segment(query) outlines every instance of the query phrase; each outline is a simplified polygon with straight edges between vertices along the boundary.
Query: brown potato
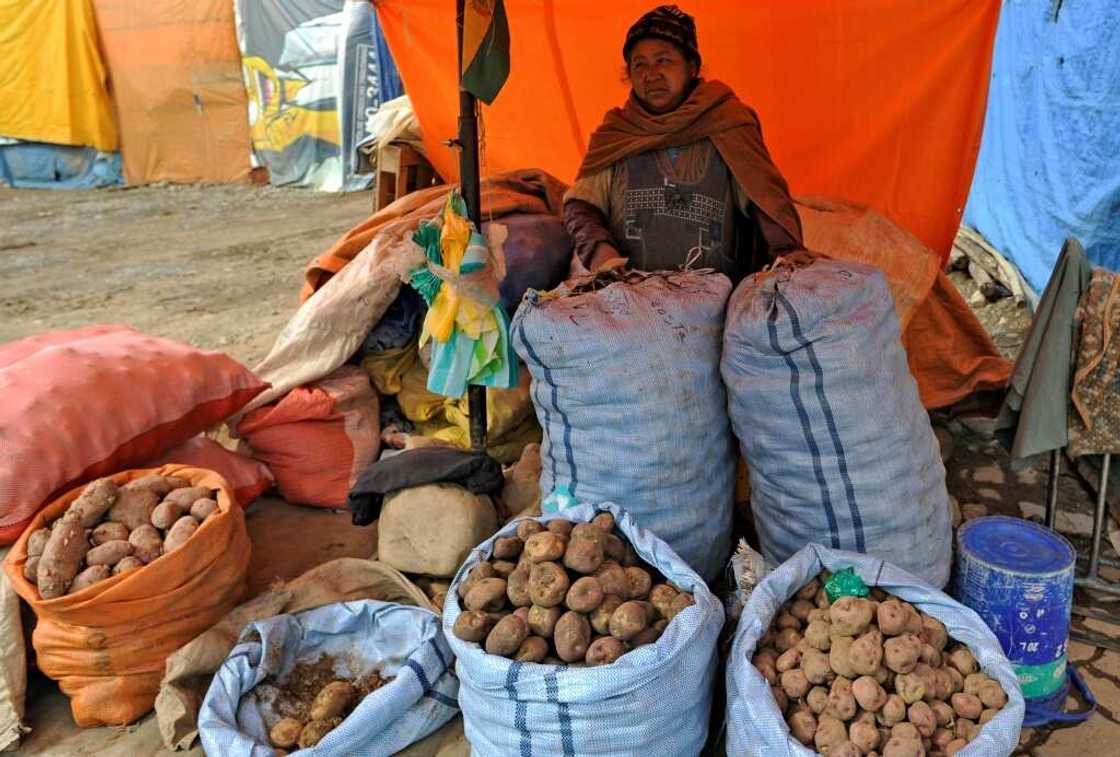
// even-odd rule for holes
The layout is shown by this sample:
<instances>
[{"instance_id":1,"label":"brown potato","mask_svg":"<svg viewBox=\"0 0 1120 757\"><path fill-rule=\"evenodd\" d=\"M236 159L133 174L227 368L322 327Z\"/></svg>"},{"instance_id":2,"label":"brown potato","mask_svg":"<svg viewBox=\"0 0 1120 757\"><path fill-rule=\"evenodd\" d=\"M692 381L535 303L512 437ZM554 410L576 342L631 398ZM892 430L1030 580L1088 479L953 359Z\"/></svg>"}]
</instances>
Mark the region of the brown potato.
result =
<instances>
[{"instance_id":1,"label":"brown potato","mask_svg":"<svg viewBox=\"0 0 1120 757\"><path fill-rule=\"evenodd\" d=\"M907 705L903 698L897 694L890 694L883 706L878 712L876 716L877 721L882 725L887 726L892 726L900 722L906 718L907 712Z\"/></svg>"},{"instance_id":2,"label":"brown potato","mask_svg":"<svg viewBox=\"0 0 1120 757\"><path fill-rule=\"evenodd\" d=\"M591 642L591 630L587 617L571 610L563 614L556 625L554 633L554 644L558 657L568 663L584 660Z\"/></svg>"},{"instance_id":3,"label":"brown potato","mask_svg":"<svg viewBox=\"0 0 1120 757\"><path fill-rule=\"evenodd\" d=\"M809 616L815 609L814 605L810 602L803 600L796 600L789 606L789 613L794 617L798 619L801 623L805 624L809 622Z\"/></svg>"},{"instance_id":4,"label":"brown potato","mask_svg":"<svg viewBox=\"0 0 1120 757\"><path fill-rule=\"evenodd\" d=\"M970 742L974 740L979 732L979 727L972 720L965 718L958 718L955 723L954 728L956 736L960 739Z\"/></svg>"},{"instance_id":5,"label":"brown potato","mask_svg":"<svg viewBox=\"0 0 1120 757\"><path fill-rule=\"evenodd\" d=\"M337 718L327 721L310 721L302 729L298 742L298 746L302 749L310 748L317 745L321 739L335 727L340 722Z\"/></svg>"},{"instance_id":6,"label":"brown potato","mask_svg":"<svg viewBox=\"0 0 1120 757\"><path fill-rule=\"evenodd\" d=\"M833 674L828 655L816 649L808 648L800 656L800 664L807 678L811 683L819 685L831 681ZM796 647L783 653L783 657L789 654L799 652Z\"/></svg>"},{"instance_id":7,"label":"brown potato","mask_svg":"<svg viewBox=\"0 0 1120 757\"><path fill-rule=\"evenodd\" d=\"M553 519L547 523L546 528L549 532L561 537L565 541L569 538L574 524L570 521L563 519Z\"/></svg>"},{"instance_id":8,"label":"brown potato","mask_svg":"<svg viewBox=\"0 0 1120 757\"><path fill-rule=\"evenodd\" d=\"M96 526L93 530L90 536L90 540L94 546L99 546L110 541L123 540L127 541L129 534L128 529L123 524L107 521ZM31 554L29 542L29 555ZM44 528L44 532L50 534Z\"/></svg>"},{"instance_id":9,"label":"brown potato","mask_svg":"<svg viewBox=\"0 0 1120 757\"><path fill-rule=\"evenodd\" d=\"M659 619L644 629L629 642L632 648L634 648L656 642L663 634L669 622L664 619Z\"/></svg>"},{"instance_id":10,"label":"brown potato","mask_svg":"<svg viewBox=\"0 0 1120 757\"><path fill-rule=\"evenodd\" d=\"M830 623L819 620L812 620L805 629L804 634L805 641L811 646L821 651L825 652L829 651L831 643L830 634Z\"/></svg>"},{"instance_id":11,"label":"brown potato","mask_svg":"<svg viewBox=\"0 0 1120 757\"><path fill-rule=\"evenodd\" d=\"M528 607L522 607L515 610L510 614L515 615L519 617L528 625L528 616L530 608Z\"/></svg>"},{"instance_id":12,"label":"brown potato","mask_svg":"<svg viewBox=\"0 0 1120 757\"><path fill-rule=\"evenodd\" d=\"M29 581L33 583L37 583L38 577L38 566L42 555L35 555L27 558L25 562L23 576Z\"/></svg>"},{"instance_id":13,"label":"brown potato","mask_svg":"<svg viewBox=\"0 0 1120 757\"><path fill-rule=\"evenodd\" d=\"M990 680L981 686L977 695L984 707L997 710L1003 708L1008 702L1007 696L1002 687L996 680Z\"/></svg>"},{"instance_id":14,"label":"brown potato","mask_svg":"<svg viewBox=\"0 0 1120 757\"><path fill-rule=\"evenodd\" d=\"M983 710L977 724L981 727L988 723L1000 713L1000 709L990 708Z\"/></svg>"},{"instance_id":15,"label":"brown potato","mask_svg":"<svg viewBox=\"0 0 1120 757\"><path fill-rule=\"evenodd\" d=\"M854 679L858 677L851 665L850 656L851 649L855 640L849 636L838 636L832 638L829 656L831 668L836 673L847 678Z\"/></svg>"},{"instance_id":16,"label":"brown potato","mask_svg":"<svg viewBox=\"0 0 1120 757\"><path fill-rule=\"evenodd\" d=\"M813 713L805 710L799 710L792 713L787 720L792 737L804 745L809 746L813 744L814 737L817 730L817 720Z\"/></svg>"},{"instance_id":17,"label":"brown potato","mask_svg":"<svg viewBox=\"0 0 1120 757\"><path fill-rule=\"evenodd\" d=\"M134 548L127 540L117 540L106 542L89 550L86 554L86 566L103 565L112 566L116 564L122 559L132 554Z\"/></svg>"},{"instance_id":18,"label":"brown potato","mask_svg":"<svg viewBox=\"0 0 1120 757\"><path fill-rule=\"evenodd\" d=\"M831 626L830 613L828 609L815 608L808 614L807 621L811 623L816 621L820 621L828 626Z\"/></svg>"},{"instance_id":19,"label":"brown potato","mask_svg":"<svg viewBox=\"0 0 1120 757\"><path fill-rule=\"evenodd\" d=\"M865 722L857 722L850 725L849 734L851 740L859 749L862 754L866 754L875 750L878 746L880 742L880 737L878 729L872 724Z\"/></svg>"},{"instance_id":20,"label":"brown potato","mask_svg":"<svg viewBox=\"0 0 1120 757\"><path fill-rule=\"evenodd\" d=\"M847 730L844 724L836 718L824 715L819 719L816 732L814 736L814 743L818 751L827 754L831 748L847 741Z\"/></svg>"},{"instance_id":21,"label":"brown potato","mask_svg":"<svg viewBox=\"0 0 1120 757\"><path fill-rule=\"evenodd\" d=\"M46 528L40 528L31 533L28 539L27 546L27 551L28 557L36 557L41 556L50 537L50 530Z\"/></svg>"},{"instance_id":22,"label":"brown potato","mask_svg":"<svg viewBox=\"0 0 1120 757\"><path fill-rule=\"evenodd\" d=\"M934 713L938 727L945 728L951 725L955 719L955 713L950 705L943 701L936 701L931 704L931 708Z\"/></svg>"},{"instance_id":23,"label":"brown potato","mask_svg":"<svg viewBox=\"0 0 1120 757\"><path fill-rule=\"evenodd\" d=\"M915 725L907 721L903 721L893 726L891 730L892 738L898 738L917 741L921 741L921 735Z\"/></svg>"},{"instance_id":24,"label":"brown potato","mask_svg":"<svg viewBox=\"0 0 1120 757\"><path fill-rule=\"evenodd\" d=\"M457 592L460 599L464 599L467 594L477 581L486 578L498 577L490 562L485 561L478 564L471 569L464 580L458 584Z\"/></svg>"},{"instance_id":25,"label":"brown potato","mask_svg":"<svg viewBox=\"0 0 1120 757\"><path fill-rule=\"evenodd\" d=\"M837 677L832 684L829 694L829 703L826 709L825 714L846 722L856 716L857 704L852 692L852 681L842 677Z\"/></svg>"},{"instance_id":26,"label":"brown potato","mask_svg":"<svg viewBox=\"0 0 1120 757\"><path fill-rule=\"evenodd\" d=\"M857 636L866 632L870 625L873 615L873 606L869 600L856 597L844 596L830 606L831 632L832 636Z\"/></svg>"},{"instance_id":27,"label":"brown potato","mask_svg":"<svg viewBox=\"0 0 1120 757\"><path fill-rule=\"evenodd\" d=\"M527 560L533 563L552 562L560 559L564 556L566 549L566 542L550 530L531 535L524 545L524 553Z\"/></svg>"},{"instance_id":28,"label":"brown potato","mask_svg":"<svg viewBox=\"0 0 1120 757\"><path fill-rule=\"evenodd\" d=\"M933 668L940 668L942 664L942 657L941 652L931 645L927 643L923 643L920 658L922 662L927 664Z\"/></svg>"},{"instance_id":29,"label":"brown potato","mask_svg":"<svg viewBox=\"0 0 1120 757\"><path fill-rule=\"evenodd\" d=\"M495 624L493 620L486 612L475 610L462 612L457 618L453 626L453 632L455 636L465 641L478 643L485 639Z\"/></svg>"},{"instance_id":30,"label":"brown potato","mask_svg":"<svg viewBox=\"0 0 1120 757\"><path fill-rule=\"evenodd\" d=\"M782 652L786 651L799 645L802 640L802 636L798 631L791 629L784 629L775 636L774 643L776 648ZM674 607L678 600L674 599Z\"/></svg>"},{"instance_id":31,"label":"brown potato","mask_svg":"<svg viewBox=\"0 0 1120 757\"><path fill-rule=\"evenodd\" d=\"M792 629L800 631L802 627L801 622L786 610L781 610L774 621L773 626L779 630Z\"/></svg>"},{"instance_id":32,"label":"brown potato","mask_svg":"<svg viewBox=\"0 0 1120 757\"><path fill-rule=\"evenodd\" d=\"M820 588L817 592L814 598L814 602L817 608L822 609L826 609L830 608L831 603L824 588Z\"/></svg>"},{"instance_id":33,"label":"brown potato","mask_svg":"<svg viewBox=\"0 0 1120 757\"><path fill-rule=\"evenodd\" d=\"M503 618L497 623L486 637L485 646L486 652L493 655L510 656L515 654L519 649L521 645L529 635L529 628L527 624L521 617L512 614Z\"/></svg>"},{"instance_id":34,"label":"brown potato","mask_svg":"<svg viewBox=\"0 0 1120 757\"><path fill-rule=\"evenodd\" d=\"M508 583L508 577L518 568L518 563L504 560L498 560L491 563L496 576L507 580Z\"/></svg>"},{"instance_id":35,"label":"brown potato","mask_svg":"<svg viewBox=\"0 0 1120 757\"><path fill-rule=\"evenodd\" d=\"M517 567L508 577L506 590L509 601L515 607L531 606L530 586L532 563L522 562Z\"/></svg>"},{"instance_id":36,"label":"brown potato","mask_svg":"<svg viewBox=\"0 0 1120 757\"><path fill-rule=\"evenodd\" d=\"M925 701L911 704L908 709L908 721L915 726L923 738L930 738L937 726L937 719L935 713Z\"/></svg>"},{"instance_id":37,"label":"brown potato","mask_svg":"<svg viewBox=\"0 0 1120 757\"><path fill-rule=\"evenodd\" d=\"M477 581L467 594L464 600L465 607L469 610L478 610L492 612L500 611L506 605L507 582L499 578L486 578Z\"/></svg>"},{"instance_id":38,"label":"brown potato","mask_svg":"<svg viewBox=\"0 0 1120 757\"><path fill-rule=\"evenodd\" d=\"M296 746L303 727L302 723L292 718L283 718L276 723L270 731L269 736L271 742L273 746L284 749L292 748Z\"/></svg>"},{"instance_id":39,"label":"brown potato","mask_svg":"<svg viewBox=\"0 0 1120 757\"><path fill-rule=\"evenodd\" d=\"M963 691L964 683L964 677L955 668L949 667L943 667L942 669L949 677L951 681L951 693L957 693Z\"/></svg>"},{"instance_id":40,"label":"brown potato","mask_svg":"<svg viewBox=\"0 0 1120 757\"><path fill-rule=\"evenodd\" d=\"M119 496L120 491L115 483L106 477L89 483L78 497L67 507L67 513L73 513L79 520L83 528L92 528L98 524L114 504Z\"/></svg>"},{"instance_id":41,"label":"brown potato","mask_svg":"<svg viewBox=\"0 0 1120 757\"><path fill-rule=\"evenodd\" d=\"M859 747L854 742L850 741L844 741L829 748L828 757L862 757L862 753Z\"/></svg>"},{"instance_id":42,"label":"brown potato","mask_svg":"<svg viewBox=\"0 0 1120 757\"><path fill-rule=\"evenodd\" d=\"M978 668L977 662L971 652L965 646L959 646L948 655L948 665L955 669L964 676L977 672Z\"/></svg>"},{"instance_id":43,"label":"brown potato","mask_svg":"<svg viewBox=\"0 0 1120 757\"><path fill-rule=\"evenodd\" d=\"M776 668L779 673L801 666L801 659L802 655L799 649L793 648L781 654L776 661Z\"/></svg>"},{"instance_id":44,"label":"brown potato","mask_svg":"<svg viewBox=\"0 0 1120 757\"><path fill-rule=\"evenodd\" d=\"M601 540L578 535L579 531L573 531L573 536L569 541L563 556L563 563L566 568L580 574L593 574L602 564L604 560L604 545L605 539ZM597 528L588 524L580 524L589 528L597 533L605 536L604 532Z\"/></svg>"},{"instance_id":45,"label":"brown potato","mask_svg":"<svg viewBox=\"0 0 1120 757\"><path fill-rule=\"evenodd\" d=\"M564 603L568 609L584 613L591 613L601 604L604 598L603 590L597 579L592 576L583 576L572 583L566 594Z\"/></svg>"},{"instance_id":46,"label":"brown potato","mask_svg":"<svg viewBox=\"0 0 1120 757\"><path fill-rule=\"evenodd\" d=\"M886 703L888 698L886 692L876 680L869 676L862 676L854 681L852 685L852 693L860 707L865 711L873 713L878 712Z\"/></svg>"},{"instance_id":47,"label":"brown potato","mask_svg":"<svg viewBox=\"0 0 1120 757\"><path fill-rule=\"evenodd\" d=\"M548 655L549 649L549 645L547 640L539 636L531 635L524 640L517 650L514 656L515 661L526 662L541 663Z\"/></svg>"},{"instance_id":48,"label":"brown potato","mask_svg":"<svg viewBox=\"0 0 1120 757\"><path fill-rule=\"evenodd\" d=\"M499 560L515 561L519 558L526 544L520 538L514 537L503 537L495 540L493 547L493 558Z\"/></svg>"},{"instance_id":49,"label":"brown potato","mask_svg":"<svg viewBox=\"0 0 1120 757\"><path fill-rule=\"evenodd\" d=\"M139 559L146 565L156 559L162 554L164 542L156 528L148 523L133 530L130 534L128 540L133 548L133 555Z\"/></svg>"},{"instance_id":50,"label":"brown potato","mask_svg":"<svg viewBox=\"0 0 1120 757\"><path fill-rule=\"evenodd\" d=\"M163 546L165 554L171 552L180 547L196 532L200 524L192 517L188 515L178 519L167 533Z\"/></svg>"},{"instance_id":51,"label":"brown potato","mask_svg":"<svg viewBox=\"0 0 1120 757\"><path fill-rule=\"evenodd\" d=\"M101 581L107 579L111 576L111 568L106 565L95 565L87 568L81 572L76 576L71 584L67 593L70 594L76 593Z\"/></svg>"},{"instance_id":52,"label":"brown potato","mask_svg":"<svg viewBox=\"0 0 1120 757\"><path fill-rule=\"evenodd\" d=\"M793 597L797 600L803 600L811 602L815 599L817 593L820 589L820 582L814 578L797 592Z\"/></svg>"},{"instance_id":53,"label":"brown potato","mask_svg":"<svg viewBox=\"0 0 1120 757\"><path fill-rule=\"evenodd\" d=\"M139 569L145 565L139 558L132 556L128 556L123 558L112 567L112 575L118 575L130 572Z\"/></svg>"},{"instance_id":54,"label":"brown potato","mask_svg":"<svg viewBox=\"0 0 1120 757\"><path fill-rule=\"evenodd\" d=\"M627 652L626 645L617 639L609 636L603 636L592 642L588 648L585 658L588 665L594 666L610 664Z\"/></svg>"},{"instance_id":55,"label":"brown potato","mask_svg":"<svg viewBox=\"0 0 1120 757\"><path fill-rule=\"evenodd\" d=\"M952 681L948 673L943 669L937 669L932 671L932 686L933 684L932 697L933 700L946 700L952 695Z\"/></svg>"},{"instance_id":56,"label":"brown potato","mask_svg":"<svg viewBox=\"0 0 1120 757\"><path fill-rule=\"evenodd\" d=\"M316 696L310 708L309 715L312 720L328 720L341 716L356 698L357 692L349 682L343 681L334 681L324 686Z\"/></svg>"},{"instance_id":57,"label":"brown potato","mask_svg":"<svg viewBox=\"0 0 1120 757\"><path fill-rule=\"evenodd\" d=\"M614 594L626 600L630 600L630 592L629 581L624 568L616 563L605 561L595 573L602 587L605 594ZM671 614L671 601L669 610Z\"/></svg>"},{"instance_id":58,"label":"brown potato","mask_svg":"<svg viewBox=\"0 0 1120 757\"><path fill-rule=\"evenodd\" d=\"M913 674L897 674L895 681L895 690L903 699L907 705L924 699L926 692L925 684L921 677Z\"/></svg>"},{"instance_id":59,"label":"brown potato","mask_svg":"<svg viewBox=\"0 0 1120 757\"><path fill-rule=\"evenodd\" d=\"M882 757L924 757L925 751L920 740L892 737L886 744L882 753Z\"/></svg>"},{"instance_id":60,"label":"brown potato","mask_svg":"<svg viewBox=\"0 0 1120 757\"><path fill-rule=\"evenodd\" d=\"M201 498L192 503L189 509L189 514L201 523L213 514L219 511L219 506L217 501L209 497Z\"/></svg>"},{"instance_id":61,"label":"brown potato","mask_svg":"<svg viewBox=\"0 0 1120 757\"><path fill-rule=\"evenodd\" d=\"M981 687L990 679L985 673L979 672L967 675L964 679L963 692L969 694L976 696L979 692Z\"/></svg>"},{"instance_id":62,"label":"brown potato","mask_svg":"<svg viewBox=\"0 0 1120 757\"><path fill-rule=\"evenodd\" d=\"M910 609L896 598L891 598L880 603L877 610L877 623L881 632L886 636L896 636L905 632L910 623Z\"/></svg>"},{"instance_id":63,"label":"brown potato","mask_svg":"<svg viewBox=\"0 0 1120 757\"><path fill-rule=\"evenodd\" d=\"M923 642L930 645L940 652L946 648L949 639L947 631L944 625L938 620L922 612L920 616L922 624L922 629L919 635Z\"/></svg>"},{"instance_id":64,"label":"brown potato","mask_svg":"<svg viewBox=\"0 0 1120 757\"><path fill-rule=\"evenodd\" d=\"M879 668L882 662L884 654L883 637L876 629L872 629L856 639L849 652L849 658L850 666L854 672L860 675L873 675Z\"/></svg>"},{"instance_id":65,"label":"brown potato","mask_svg":"<svg viewBox=\"0 0 1120 757\"><path fill-rule=\"evenodd\" d=\"M945 748L945 753L946 757L953 757L967 746L969 742L967 740L958 738L950 742Z\"/></svg>"},{"instance_id":66,"label":"brown potato","mask_svg":"<svg viewBox=\"0 0 1120 757\"><path fill-rule=\"evenodd\" d=\"M896 673L908 674L914 670L920 659L922 643L918 637L909 634L905 634L888 640L884 643L884 661L887 668Z\"/></svg>"},{"instance_id":67,"label":"brown potato","mask_svg":"<svg viewBox=\"0 0 1120 757\"><path fill-rule=\"evenodd\" d=\"M516 536L524 542L532 535L546 530L544 526L536 520L524 520L519 523L516 530Z\"/></svg>"},{"instance_id":68,"label":"brown potato","mask_svg":"<svg viewBox=\"0 0 1120 757\"><path fill-rule=\"evenodd\" d=\"M591 520L591 524L601 529L608 534L612 532L615 527L615 520L613 514L606 512L602 512L597 515Z\"/></svg>"},{"instance_id":69,"label":"brown potato","mask_svg":"<svg viewBox=\"0 0 1120 757\"><path fill-rule=\"evenodd\" d=\"M668 618L670 614L672 602L678 594L677 590L667 584L659 584L651 587L649 594L649 601L655 606L662 618Z\"/></svg>"},{"instance_id":70,"label":"brown potato","mask_svg":"<svg viewBox=\"0 0 1120 757\"><path fill-rule=\"evenodd\" d=\"M189 486L189 482L178 477L164 476L157 474L151 474L126 483L122 488L131 489L149 489L161 499L175 489L182 488Z\"/></svg>"},{"instance_id":71,"label":"brown potato","mask_svg":"<svg viewBox=\"0 0 1120 757\"><path fill-rule=\"evenodd\" d=\"M623 603L612 613L609 623L610 635L617 639L624 641L630 640L648 626L646 609L641 603L629 601Z\"/></svg>"},{"instance_id":72,"label":"brown potato","mask_svg":"<svg viewBox=\"0 0 1120 757\"><path fill-rule=\"evenodd\" d=\"M570 580L564 569L558 564L554 562L539 562L532 565L529 581L529 596L533 604L545 607L557 606L563 602L570 586Z\"/></svg>"},{"instance_id":73,"label":"brown potato","mask_svg":"<svg viewBox=\"0 0 1120 757\"><path fill-rule=\"evenodd\" d=\"M622 539L613 534L609 534L605 543L604 552L605 559L622 564L627 558L627 545Z\"/></svg>"},{"instance_id":74,"label":"brown potato","mask_svg":"<svg viewBox=\"0 0 1120 757\"><path fill-rule=\"evenodd\" d=\"M953 708L958 717L971 720L975 720L979 718L984 708L983 704L979 698L973 695L964 693L953 694L950 701Z\"/></svg>"},{"instance_id":75,"label":"brown potato","mask_svg":"<svg viewBox=\"0 0 1120 757\"><path fill-rule=\"evenodd\" d=\"M776 655L772 650L766 649L756 653L752 659L752 663L767 682L773 686L778 683L778 672L776 669Z\"/></svg>"},{"instance_id":76,"label":"brown potato","mask_svg":"<svg viewBox=\"0 0 1120 757\"><path fill-rule=\"evenodd\" d=\"M564 611L561 607L557 606L547 608L534 605L529 607L527 620L531 632L536 635L547 639L552 637L556 623Z\"/></svg>"},{"instance_id":77,"label":"brown potato","mask_svg":"<svg viewBox=\"0 0 1120 757\"><path fill-rule=\"evenodd\" d=\"M780 680L782 688L790 699L798 699L807 695L811 686L805 675L804 671L797 669L792 669L780 674Z\"/></svg>"},{"instance_id":78,"label":"brown potato","mask_svg":"<svg viewBox=\"0 0 1120 757\"><path fill-rule=\"evenodd\" d=\"M131 489L123 488L118 490L117 497L108 512L108 519L125 525L131 531L139 527L150 523L151 514L159 503L159 497L149 489Z\"/></svg>"},{"instance_id":79,"label":"brown potato","mask_svg":"<svg viewBox=\"0 0 1120 757\"><path fill-rule=\"evenodd\" d=\"M188 511L192 504L199 499L210 498L213 491L205 487L194 486L190 486L173 490L163 497L163 502L169 501L179 505L184 511Z\"/></svg>"},{"instance_id":80,"label":"brown potato","mask_svg":"<svg viewBox=\"0 0 1120 757\"><path fill-rule=\"evenodd\" d=\"M68 512L55 522L37 567L37 578L40 595L44 599L51 599L64 595L78 575L80 567L89 547L80 514Z\"/></svg>"},{"instance_id":81,"label":"brown potato","mask_svg":"<svg viewBox=\"0 0 1120 757\"><path fill-rule=\"evenodd\" d=\"M649 596L652 586L652 582L649 572L639 567L629 567L624 569L629 585L631 599L645 599Z\"/></svg>"},{"instance_id":82,"label":"brown potato","mask_svg":"<svg viewBox=\"0 0 1120 757\"><path fill-rule=\"evenodd\" d=\"M784 715L788 709L789 705L789 700L782 688L771 686L771 693L780 712Z\"/></svg>"},{"instance_id":83,"label":"brown potato","mask_svg":"<svg viewBox=\"0 0 1120 757\"><path fill-rule=\"evenodd\" d=\"M819 715L824 712L828 705L829 701L829 690L822 686L814 686L808 693L805 698L806 703L810 709L815 715Z\"/></svg>"},{"instance_id":84,"label":"brown potato","mask_svg":"<svg viewBox=\"0 0 1120 757\"><path fill-rule=\"evenodd\" d=\"M933 749L943 752L948 744L954 740L955 736L953 732L944 728L936 728L930 739L931 745Z\"/></svg>"},{"instance_id":85,"label":"brown potato","mask_svg":"<svg viewBox=\"0 0 1120 757\"><path fill-rule=\"evenodd\" d=\"M623 604L624 600L616 595L610 594L605 594L602 603L591 614L589 619L592 626L596 633L602 635L609 635L610 631L610 619L617 608Z\"/></svg>"}]
</instances>

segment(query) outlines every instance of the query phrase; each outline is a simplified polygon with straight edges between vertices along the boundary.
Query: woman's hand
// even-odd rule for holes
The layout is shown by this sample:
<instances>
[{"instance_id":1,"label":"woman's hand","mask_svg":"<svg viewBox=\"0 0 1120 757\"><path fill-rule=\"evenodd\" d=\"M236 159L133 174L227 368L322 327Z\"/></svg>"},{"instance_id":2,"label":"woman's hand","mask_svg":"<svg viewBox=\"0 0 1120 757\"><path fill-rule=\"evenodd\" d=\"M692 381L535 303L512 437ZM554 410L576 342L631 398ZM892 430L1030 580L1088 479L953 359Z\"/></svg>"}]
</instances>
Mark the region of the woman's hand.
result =
<instances>
[{"instance_id":1,"label":"woman's hand","mask_svg":"<svg viewBox=\"0 0 1120 757\"><path fill-rule=\"evenodd\" d=\"M591 258L589 268L592 273L597 273L603 270L608 270L618 268L626 264L626 258L622 256L614 246L606 242L601 242L596 245Z\"/></svg>"}]
</instances>

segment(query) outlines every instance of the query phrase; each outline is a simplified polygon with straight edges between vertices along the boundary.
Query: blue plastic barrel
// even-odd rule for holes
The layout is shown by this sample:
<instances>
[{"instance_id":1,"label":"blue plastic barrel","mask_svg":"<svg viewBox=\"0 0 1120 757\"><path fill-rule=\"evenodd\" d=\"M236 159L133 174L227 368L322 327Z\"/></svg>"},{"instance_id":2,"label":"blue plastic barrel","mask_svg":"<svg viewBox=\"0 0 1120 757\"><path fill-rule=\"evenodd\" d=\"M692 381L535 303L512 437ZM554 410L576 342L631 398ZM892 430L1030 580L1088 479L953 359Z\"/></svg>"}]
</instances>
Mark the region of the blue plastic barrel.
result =
<instances>
[{"instance_id":1,"label":"blue plastic barrel","mask_svg":"<svg viewBox=\"0 0 1120 757\"><path fill-rule=\"evenodd\" d=\"M1016 672L1029 708L1033 705L1041 709L1061 711L1069 686L1067 671L1067 651L1074 581L1075 551L1065 538L1051 530L1025 520L1002 516L990 516L965 523L959 531L954 595L964 604L978 613L996 635Z\"/></svg>"}]
</instances>

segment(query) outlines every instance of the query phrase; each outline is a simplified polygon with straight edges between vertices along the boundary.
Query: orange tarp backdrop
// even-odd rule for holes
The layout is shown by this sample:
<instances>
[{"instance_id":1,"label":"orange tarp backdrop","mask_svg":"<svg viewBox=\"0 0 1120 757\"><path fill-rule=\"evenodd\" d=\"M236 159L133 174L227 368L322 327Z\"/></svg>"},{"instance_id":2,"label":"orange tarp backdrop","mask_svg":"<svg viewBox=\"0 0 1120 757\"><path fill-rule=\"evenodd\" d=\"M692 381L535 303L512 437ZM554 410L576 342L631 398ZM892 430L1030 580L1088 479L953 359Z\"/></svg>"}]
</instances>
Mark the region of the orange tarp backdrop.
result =
<instances>
[{"instance_id":1,"label":"orange tarp backdrop","mask_svg":"<svg viewBox=\"0 0 1120 757\"><path fill-rule=\"evenodd\" d=\"M723 80L759 112L766 142L795 195L822 194L873 206L904 226L942 256L948 256L971 182L982 130L999 0L861 0L857 2L769 0L684 1L680 7L696 17L705 76ZM571 182L593 130L609 108L623 103L627 93L621 49L627 27L657 3L652 0L506 0L511 36L511 76L492 107L483 107L485 140L483 175L532 166ZM446 177L457 177L457 158L442 142L457 134L456 38L453 0L379 0L378 15L424 131L425 145L438 171Z\"/></svg>"},{"instance_id":2,"label":"orange tarp backdrop","mask_svg":"<svg viewBox=\"0 0 1120 757\"><path fill-rule=\"evenodd\" d=\"M201 181L232 182L248 179L250 146L246 96L242 78L240 54L236 41L233 2L226 0L92 0L110 77L110 86L121 135L121 150L125 176L130 185L162 180L187 183Z\"/></svg>"},{"instance_id":3,"label":"orange tarp backdrop","mask_svg":"<svg viewBox=\"0 0 1120 757\"><path fill-rule=\"evenodd\" d=\"M90 146L109 153L117 149L118 137L106 85L107 72L98 47L97 32L90 0L0 0L0 136L58 144Z\"/></svg>"}]
</instances>

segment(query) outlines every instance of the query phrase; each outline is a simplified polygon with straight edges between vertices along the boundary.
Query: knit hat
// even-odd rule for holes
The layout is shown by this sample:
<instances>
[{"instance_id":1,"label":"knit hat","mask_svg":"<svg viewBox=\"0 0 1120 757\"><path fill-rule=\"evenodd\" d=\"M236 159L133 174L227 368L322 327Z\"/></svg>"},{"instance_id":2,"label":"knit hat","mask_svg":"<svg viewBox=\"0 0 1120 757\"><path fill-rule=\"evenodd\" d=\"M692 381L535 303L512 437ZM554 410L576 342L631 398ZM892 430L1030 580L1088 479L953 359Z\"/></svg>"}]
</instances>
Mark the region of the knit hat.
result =
<instances>
[{"instance_id":1,"label":"knit hat","mask_svg":"<svg viewBox=\"0 0 1120 757\"><path fill-rule=\"evenodd\" d=\"M701 62L694 19L674 5L662 5L645 14L631 26L627 34L623 49L624 60L628 61L631 50L641 39L656 38L670 42L680 47L686 58L699 67Z\"/></svg>"}]
</instances>

